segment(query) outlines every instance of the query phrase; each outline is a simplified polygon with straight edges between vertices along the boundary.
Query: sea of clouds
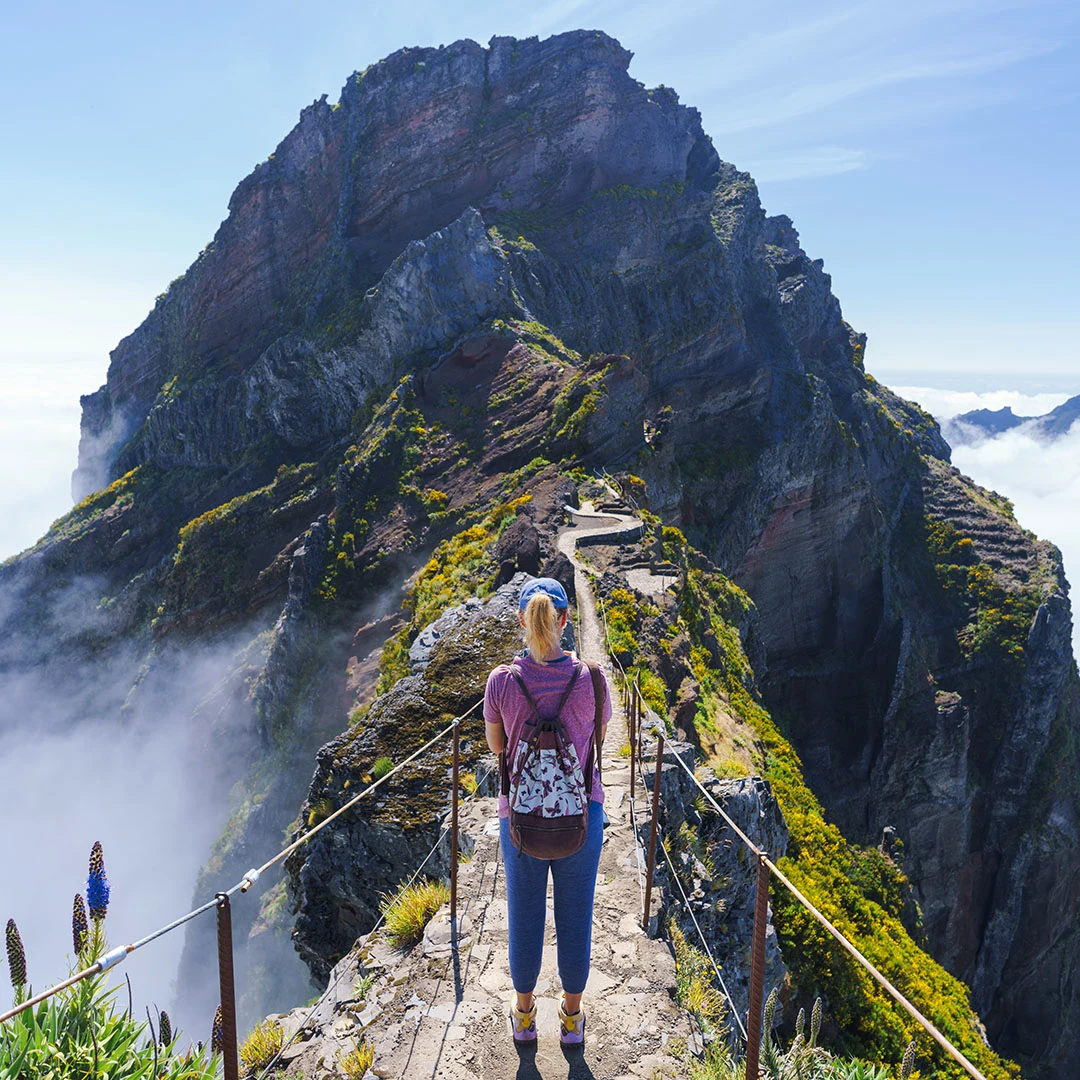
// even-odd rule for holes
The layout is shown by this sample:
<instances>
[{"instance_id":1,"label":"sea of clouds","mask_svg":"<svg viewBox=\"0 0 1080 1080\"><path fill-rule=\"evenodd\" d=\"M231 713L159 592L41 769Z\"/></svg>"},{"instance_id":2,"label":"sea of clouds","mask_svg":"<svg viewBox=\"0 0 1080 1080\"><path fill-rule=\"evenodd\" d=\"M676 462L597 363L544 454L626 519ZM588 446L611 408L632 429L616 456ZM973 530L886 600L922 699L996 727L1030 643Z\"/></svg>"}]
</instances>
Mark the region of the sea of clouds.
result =
<instances>
[{"instance_id":1,"label":"sea of clouds","mask_svg":"<svg viewBox=\"0 0 1080 1080\"><path fill-rule=\"evenodd\" d=\"M105 361L95 357L44 357L0 354L0 561L30 546L45 532L51 522L71 508L71 475L77 460L80 414L79 396L93 391L104 381Z\"/></svg>"}]
</instances>

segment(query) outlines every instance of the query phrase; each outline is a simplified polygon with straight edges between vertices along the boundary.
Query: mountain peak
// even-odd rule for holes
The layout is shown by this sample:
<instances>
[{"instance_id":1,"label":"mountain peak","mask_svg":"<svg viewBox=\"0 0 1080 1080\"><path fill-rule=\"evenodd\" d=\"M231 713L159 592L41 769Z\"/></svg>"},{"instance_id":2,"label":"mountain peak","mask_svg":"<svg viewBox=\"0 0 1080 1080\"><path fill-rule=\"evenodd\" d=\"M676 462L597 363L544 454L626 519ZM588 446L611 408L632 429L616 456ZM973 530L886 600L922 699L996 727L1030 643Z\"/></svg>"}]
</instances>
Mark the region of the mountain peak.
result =
<instances>
[{"instance_id":1,"label":"mountain peak","mask_svg":"<svg viewBox=\"0 0 1080 1080\"><path fill-rule=\"evenodd\" d=\"M485 214L573 209L600 189L623 186L652 188L671 181L709 188L720 161L702 130L698 111L681 105L672 90L649 91L626 73L632 55L613 38L595 31L574 31L543 40L495 37L487 49L468 39L438 48L405 48L350 78L333 107L323 97L304 109L297 124L265 162L239 183L229 202L229 214L204 252L161 298L146 320L113 351L106 386L84 399L83 441L74 486L78 498L119 474L118 451L142 426L162 387L176 376L190 381L206 368L246 369L282 334L325 323L373 285L410 241L435 233L473 206Z\"/></svg>"}]
</instances>

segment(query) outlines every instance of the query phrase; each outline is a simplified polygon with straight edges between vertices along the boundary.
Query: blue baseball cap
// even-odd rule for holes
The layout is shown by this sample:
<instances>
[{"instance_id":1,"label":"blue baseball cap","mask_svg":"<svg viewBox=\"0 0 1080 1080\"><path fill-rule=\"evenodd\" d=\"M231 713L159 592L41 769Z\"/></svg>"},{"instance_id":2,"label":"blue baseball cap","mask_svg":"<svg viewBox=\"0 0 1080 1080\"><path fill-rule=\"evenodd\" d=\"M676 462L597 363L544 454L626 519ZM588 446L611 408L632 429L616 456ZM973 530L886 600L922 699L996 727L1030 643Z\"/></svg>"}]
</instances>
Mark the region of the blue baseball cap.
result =
<instances>
[{"instance_id":1,"label":"blue baseball cap","mask_svg":"<svg viewBox=\"0 0 1080 1080\"><path fill-rule=\"evenodd\" d=\"M551 578L533 578L522 587L519 600L519 610L524 610L532 597L538 594L543 593L551 597L555 608L559 610L567 610L569 605L567 595L562 585L558 580Z\"/></svg>"}]
</instances>

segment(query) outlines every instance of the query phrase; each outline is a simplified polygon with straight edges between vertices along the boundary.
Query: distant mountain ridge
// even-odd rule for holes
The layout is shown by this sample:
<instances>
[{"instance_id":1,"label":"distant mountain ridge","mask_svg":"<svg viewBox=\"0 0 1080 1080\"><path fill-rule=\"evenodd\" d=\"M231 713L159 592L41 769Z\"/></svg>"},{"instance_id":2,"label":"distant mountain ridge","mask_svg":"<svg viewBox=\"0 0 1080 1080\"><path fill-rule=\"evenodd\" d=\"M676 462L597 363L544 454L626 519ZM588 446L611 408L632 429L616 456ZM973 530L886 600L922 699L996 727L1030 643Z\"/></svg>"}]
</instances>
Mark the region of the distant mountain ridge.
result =
<instances>
[{"instance_id":1,"label":"distant mountain ridge","mask_svg":"<svg viewBox=\"0 0 1080 1080\"><path fill-rule=\"evenodd\" d=\"M1009 405L997 410L982 409L974 410L953 417L945 423L944 428L947 440L953 445L963 445L986 438L991 438L1020 427L1036 438L1055 439L1067 434L1080 415L1080 395L1076 395L1049 412L1037 417L1016 416Z\"/></svg>"}]
</instances>

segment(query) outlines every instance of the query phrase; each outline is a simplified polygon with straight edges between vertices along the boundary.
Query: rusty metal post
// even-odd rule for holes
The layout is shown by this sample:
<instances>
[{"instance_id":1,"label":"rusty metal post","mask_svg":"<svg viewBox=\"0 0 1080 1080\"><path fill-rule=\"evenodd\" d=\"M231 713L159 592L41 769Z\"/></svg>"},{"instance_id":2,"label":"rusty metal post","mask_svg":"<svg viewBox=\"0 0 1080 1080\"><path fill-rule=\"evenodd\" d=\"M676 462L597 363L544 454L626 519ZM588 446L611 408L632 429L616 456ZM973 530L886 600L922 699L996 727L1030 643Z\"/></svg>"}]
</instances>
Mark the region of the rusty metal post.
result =
<instances>
[{"instance_id":1,"label":"rusty metal post","mask_svg":"<svg viewBox=\"0 0 1080 1080\"><path fill-rule=\"evenodd\" d=\"M459 770L460 752L460 738L459 734L460 720L456 719L453 724L452 802L451 825L450 910L452 942L456 941L457 935L456 909L457 905L458 847Z\"/></svg>"},{"instance_id":2,"label":"rusty metal post","mask_svg":"<svg viewBox=\"0 0 1080 1080\"><path fill-rule=\"evenodd\" d=\"M630 699L627 715L628 736L631 750L630 757L630 783L629 788L631 801L635 795L635 761L637 753L637 727L635 719L635 712L632 699Z\"/></svg>"},{"instance_id":3,"label":"rusty metal post","mask_svg":"<svg viewBox=\"0 0 1080 1080\"><path fill-rule=\"evenodd\" d=\"M765 935L768 910L769 871L764 851L758 854L758 864L755 891L755 908L753 929L747 1028L746 1080L757 1080L759 1073L759 1056L762 1037L762 1020L765 958Z\"/></svg>"},{"instance_id":4,"label":"rusty metal post","mask_svg":"<svg viewBox=\"0 0 1080 1080\"><path fill-rule=\"evenodd\" d=\"M644 711L644 703L640 688L640 671L636 674L633 694L635 723L636 728L640 731L641 722Z\"/></svg>"},{"instance_id":5,"label":"rusty metal post","mask_svg":"<svg viewBox=\"0 0 1080 1080\"><path fill-rule=\"evenodd\" d=\"M662 731L657 732L656 768L652 796L652 806L647 863L647 872L643 914L642 919L642 928L647 934L651 907L651 895L655 863L655 852L658 822L658 810L661 773L663 761L664 739Z\"/></svg>"},{"instance_id":6,"label":"rusty metal post","mask_svg":"<svg viewBox=\"0 0 1080 1080\"><path fill-rule=\"evenodd\" d=\"M226 893L218 893L217 921L218 937L220 999L222 1011L222 1047L224 1076L225 1080L239 1080L233 953L230 899Z\"/></svg>"}]
</instances>

